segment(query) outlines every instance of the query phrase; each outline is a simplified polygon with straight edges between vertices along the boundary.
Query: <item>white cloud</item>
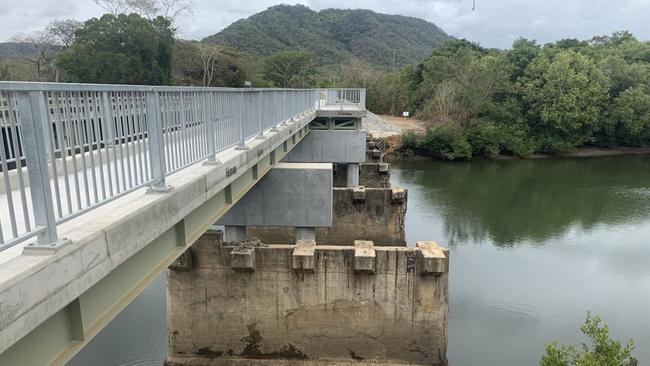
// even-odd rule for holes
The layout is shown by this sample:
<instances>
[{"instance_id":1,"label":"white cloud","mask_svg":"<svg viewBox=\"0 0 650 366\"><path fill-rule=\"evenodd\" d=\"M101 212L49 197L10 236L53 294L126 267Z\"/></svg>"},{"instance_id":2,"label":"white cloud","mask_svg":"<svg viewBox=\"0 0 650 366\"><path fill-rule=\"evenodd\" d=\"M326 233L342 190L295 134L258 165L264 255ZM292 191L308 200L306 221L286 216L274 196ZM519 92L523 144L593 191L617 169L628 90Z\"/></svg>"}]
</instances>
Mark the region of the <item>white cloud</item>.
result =
<instances>
[{"instance_id":1,"label":"white cloud","mask_svg":"<svg viewBox=\"0 0 650 366\"><path fill-rule=\"evenodd\" d=\"M238 19L246 17L279 3L304 4L316 10L328 8L366 8L385 13L419 17L434 22L452 35L469 39L490 47L508 47L515 38L522 36L546 42L568 37L587 39L595 35L607 34L617 30L630 30L640 39L650 40L650 0L550 0L540 1L518 0L476 0L476 9L472 10L473 0L354 0L312 0L290 1L262 0L195 0L195 14L179 23L179 35L186 38L199 39L217 32ZM0 18L0 41L7 40L19 33L28 33L42 29L53 19L70 18L81 20L101 15L102 11L92 0L21 0L10 7L4 6Z\"/></svg>"}]
</instances>

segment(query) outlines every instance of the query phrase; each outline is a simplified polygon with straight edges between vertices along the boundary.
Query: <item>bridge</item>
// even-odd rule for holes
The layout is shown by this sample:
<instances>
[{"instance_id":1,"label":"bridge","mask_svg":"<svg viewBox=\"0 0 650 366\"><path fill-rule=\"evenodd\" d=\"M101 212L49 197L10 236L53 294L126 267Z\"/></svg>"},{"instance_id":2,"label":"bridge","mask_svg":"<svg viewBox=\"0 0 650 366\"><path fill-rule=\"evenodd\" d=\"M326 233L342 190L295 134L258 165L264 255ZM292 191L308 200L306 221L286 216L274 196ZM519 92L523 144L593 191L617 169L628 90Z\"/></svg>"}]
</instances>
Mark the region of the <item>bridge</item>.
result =
<instances>
[{"instance_id":1,"label":"bridge","mask_svg":"<svg viewBox=\"0 0 650 366\"><path fill-rule=\"evenodd\" d=\"M0 82L0 153L2 173L0 210L0 365L65 363L98 332L153 279L214 223L309 132L309 125L317 116L356 116L364 110L365 91L357 89L322 90L205 88Z\"/></svg>"},{"instance_id":2,"label":"bridge","mask_svg":"<svg viewBox=\"0 0 650 366\"><path fill-rule=\"evenodd\" d=\"M224 273L216 263L211 268L226 276L265 276L265 270L284 262L270 258L292 250L295 263L286 268L297 273L319 273L321 253L333 265L348 266L347 256L352 253L355 269L349 276L374 276L362 286L374 289L376 280L395 279L390 296L399 298L386 313L398 315L396 310L416 306L410 320L422 318L422 327L412 327L408 337L400 334L377 343L379 358L394 339L412 342L393 353L400 359L442 364L446 356L446 252L433 243L418 243L418 249L394 248L374 249L372 241L356 241L355 235L389 237L387 245L404 240L384 220L389 216L403 228L406 192L389 188L367 190L360 185L360 164L366 160L366 135L359 130L365 111L365 89L284 89L165 87L17 82L0 82L0 365L30 365L65 364L96 335L155 278L168 267L180 271L171 300L174 306L190 306L194 301L180 294L197 292L191 285L203 277L187 271L193 260L212 258L215 244L223 248ZM355 247L315 247L317 228L333 228L334 193L354 200L348 210L355 216L362 210L382 212L362 234L327 233L328 238L355 242ZM295 244L260 248L227 246L247 239L247 228L265 237L268 228L281 227L295 229ZM344 163L347 191L333 190L333 163ZM413 352L412 340L430 332L432 323L436 332L429 342L430 350ZM247 300L266 309L264 291L251 286ZM377 206L362 208L366 195L379 197ZM238 328L221 334L222 341L237 338ZM214 236L214 224L224 225L224 237ZM183 355L186 340L169 345ZM175 328L183 314L169 315ZM174 332L192 332L192 328L183 326ZM323 273L327 278L328 264L325 258ZM286 270L284 263L272 273ZM215 313L227 305L217 303ZM379 266L384 257L391 263ZM342 294L346 299L360 294ZM425 295L426 301L412 299Z\"/></svg>"}]
</instances>

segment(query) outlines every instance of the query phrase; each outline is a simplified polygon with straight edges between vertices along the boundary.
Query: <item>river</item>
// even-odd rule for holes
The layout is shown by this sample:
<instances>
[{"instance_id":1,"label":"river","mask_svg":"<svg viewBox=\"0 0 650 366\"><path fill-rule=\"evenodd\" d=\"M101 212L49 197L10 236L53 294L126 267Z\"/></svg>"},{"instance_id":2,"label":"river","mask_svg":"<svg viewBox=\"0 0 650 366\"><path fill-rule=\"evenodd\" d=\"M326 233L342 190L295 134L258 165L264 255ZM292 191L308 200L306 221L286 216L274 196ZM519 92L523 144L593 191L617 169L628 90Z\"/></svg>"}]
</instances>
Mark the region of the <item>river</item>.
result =
<instances>
[{"instance_id":1,"label":"river","mask_svg":"<svg viewBox=\"0 0 650 366\"><path fill-rule=\"evenodd\" d=\"M623 340L633 338L636 345L634 353L642 365L650 362L650 156L504 161L476 161L465 163L447 163L435 161L415 161L392 164L392 185L408 188L407 238L410 244L420 240L435 240L451 249L449 335L448 357L452 366L517 366L538 364L546 342L553 340L576 344L584 340L579 330L588 310L600 315L609 326L613 337ZM161 365L166 351L164 276L160 276L69 364L71 365Z\"/></svg>"}]
</instances>

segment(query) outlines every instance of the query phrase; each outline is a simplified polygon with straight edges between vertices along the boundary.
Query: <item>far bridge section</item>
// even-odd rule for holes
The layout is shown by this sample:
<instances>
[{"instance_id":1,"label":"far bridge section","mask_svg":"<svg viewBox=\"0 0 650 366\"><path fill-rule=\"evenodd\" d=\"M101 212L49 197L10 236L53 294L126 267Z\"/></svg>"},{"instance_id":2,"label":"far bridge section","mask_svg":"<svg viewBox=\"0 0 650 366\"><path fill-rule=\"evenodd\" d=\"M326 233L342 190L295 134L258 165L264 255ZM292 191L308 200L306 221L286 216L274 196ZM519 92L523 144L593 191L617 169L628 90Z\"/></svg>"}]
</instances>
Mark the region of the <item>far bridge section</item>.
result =
<instances>
[{"instance_id":1,"label":"far bridge section","mask_svg":"<svg viewBox=\"0 0 650 366\"><path fill-rule=\"evenodd\" d=\"M322 118L341 120L364 111L366 91L358 89L246 89L0 82L0 365L30 365L65 364L155 278L180 256L309 134L312 121Z\"/></svg>"}]
</instances>

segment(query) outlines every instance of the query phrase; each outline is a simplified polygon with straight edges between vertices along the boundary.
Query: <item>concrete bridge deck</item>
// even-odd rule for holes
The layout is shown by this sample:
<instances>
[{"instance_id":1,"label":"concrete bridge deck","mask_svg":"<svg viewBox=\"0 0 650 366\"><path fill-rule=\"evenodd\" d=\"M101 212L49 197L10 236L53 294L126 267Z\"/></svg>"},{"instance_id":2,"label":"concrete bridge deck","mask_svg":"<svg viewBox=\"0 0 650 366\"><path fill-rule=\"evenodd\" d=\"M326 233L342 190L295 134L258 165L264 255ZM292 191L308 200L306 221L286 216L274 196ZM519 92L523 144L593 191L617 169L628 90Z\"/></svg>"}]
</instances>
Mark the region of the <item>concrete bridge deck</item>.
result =
<instances>
[{"instance_id":1,"label":"concrete bridge deck","mask_svg":"<svg viewBox=\"0 0 650 366\"><path fill-rule=\"evenodd\" d=\"M313 101L306 95L294 94L307 104L295 103L289 118L274 121L262 128L262 98L257 115L263 135L245 133L242 126L234 143L219 151L212 148L213 154L207 159L220 163L204 164L205 159L185 160L181 170L173 169L156 155L170 150L156 151L155 146L163 146L165 135L155 136L155 126L149 125L146 139L141 141L149 160L149 176L143 175L140 185L96 207L86 207L76 215L57 220L55 199L50 196L49 207L42 207L50 216L45 223L39 205L49 197L36 189L39 182L33 171L40 167L30 149L29 134L21 136L26 157L28 185L23 181L18 189L8 183L0 201L0 207L8 207L8 191L13 199L13 210L1 211L0 221L6 231L10 215L16 226L24 225L20 217L28 217L37 233L26 239L13 237L14 243L0 251L0 365L18 365L64 364L95 335L144 288L226 212L263 176L309 133L309 124L325 108L327 114L342 110L346 113L362 113L361 104L329 107L327 98ZM27 83L9 83L7 93L29 93L28 99L44 95L53 90L77 90L72 86L61 84L43 87ZM86 175L116 179L117 175L106 177L104 168L93 166L85 169ZM126 156L134 162L128 169L138 175L135 162L140 161L143 153L136 152ZM157 194L150 194L145 184L156 186L161 183L163 188L172 187ZM7 180L9 156L3 155L3 179ZM56 178L61 186L69 175L62 175L47 181L51 190ZM44 149L52 146L40 140L40 157L46 157ZM40 163L41 173L53 170L52 165ZM84 192L88 180L76 185L77 192ZM24 124L29 111L21 109L21 119ZM50 244L45 240L48 234L58 240ZM16 232L3 231L5 240ZM155 93L171 93L173 89L164 89ZM148 115L151 122L162 115ZM0 98L6 85L0 82ZM19 210L26 207L34 209L26 213ZM156 167L163 170L163 176L157 175ZM120 90L118 86L109 86L107 90ZM143 89L141 93L152 93L150 89ZM64 205L60 208L65 212L68 207ZM37 245L30 250L31 242ZM204 119L207 114L204 103ZM207 125L202 130L209 132Z\"/></svg>"}]
</instances>

